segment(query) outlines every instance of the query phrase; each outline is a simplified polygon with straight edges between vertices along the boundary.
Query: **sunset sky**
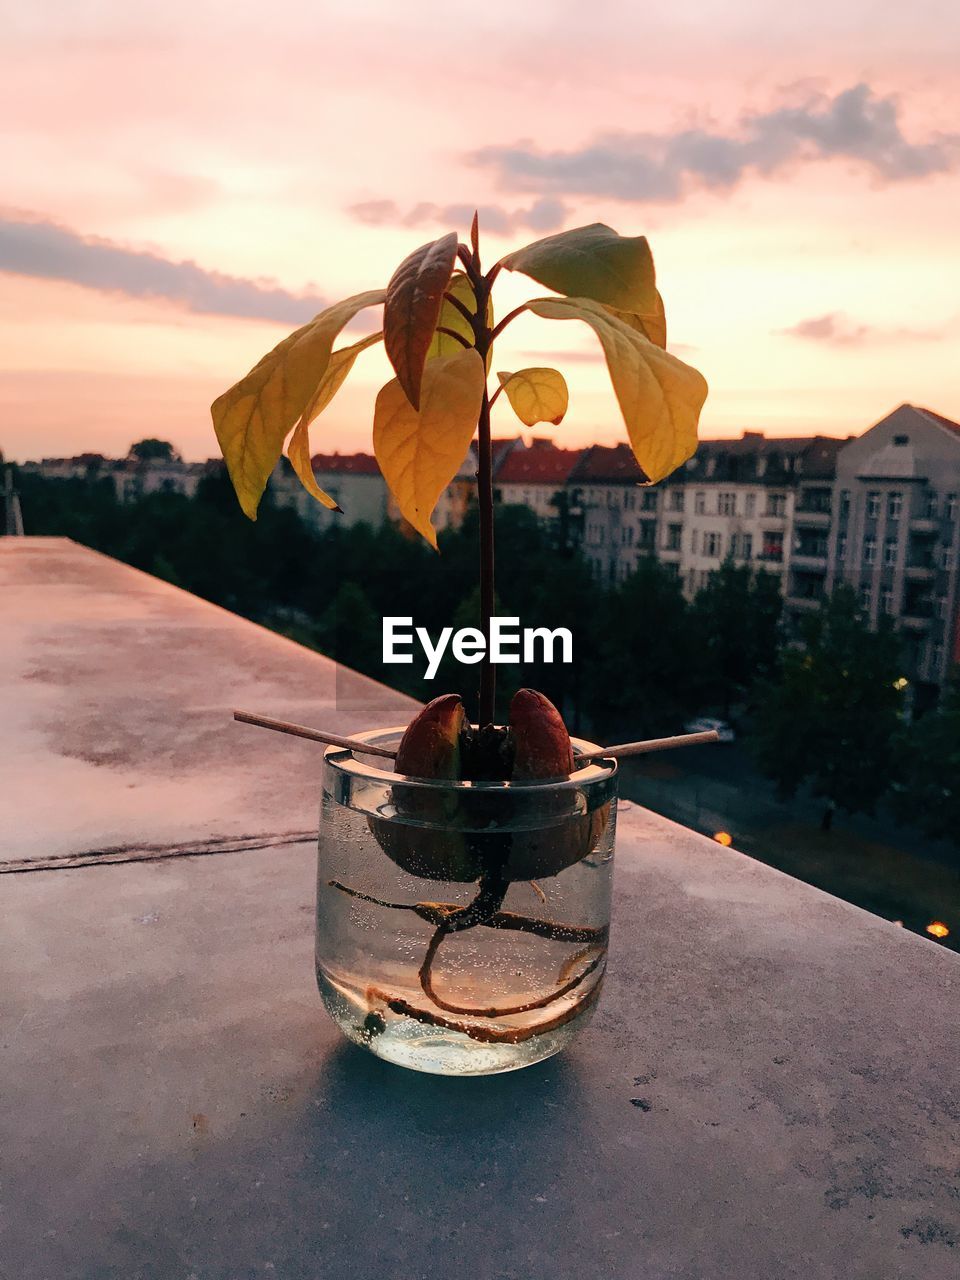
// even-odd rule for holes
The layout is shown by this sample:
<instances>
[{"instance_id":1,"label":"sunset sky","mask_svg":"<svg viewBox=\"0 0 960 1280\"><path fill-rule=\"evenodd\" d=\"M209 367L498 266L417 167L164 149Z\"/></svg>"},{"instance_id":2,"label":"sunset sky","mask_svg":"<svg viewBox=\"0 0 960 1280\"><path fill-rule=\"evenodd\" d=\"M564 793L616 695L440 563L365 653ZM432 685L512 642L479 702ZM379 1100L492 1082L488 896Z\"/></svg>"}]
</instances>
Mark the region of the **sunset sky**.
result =
<instances>
[{"instance_id":1,"label":"sunset sky","mask_svg":"<svg viewBox=\"0 0 960 1280\"><path fill-rule=\"evenodd\" d=\"M0 70L0 448L14 460L94 450L116 455L147 434L171 439L189 459L214 454L209 402L323 303L385 284L397 262L419 244L453 228L465 233L478 204L488 260L552 231L596 221L651 238L674 351L704 372L711 386L702 434L859 432L905 399L960 418L960 8L946 0L811 0L803 6L758 5L754 0L678 0L660 7L611 0L433 3L168 0L161 6L55 0L31 6L3 0ZM525 319L510 329L494 368L556 362L569 376L572 411L553 435L558 443L610 442L624 435L595 339L585 327ZM389 371L378 348L361 356L350 381L312 431L316 451L369 449L373 398ZM509 277L497 309L544 291ZM515 432L504 401L494 431Z\"/></svg>"}]
</instances>

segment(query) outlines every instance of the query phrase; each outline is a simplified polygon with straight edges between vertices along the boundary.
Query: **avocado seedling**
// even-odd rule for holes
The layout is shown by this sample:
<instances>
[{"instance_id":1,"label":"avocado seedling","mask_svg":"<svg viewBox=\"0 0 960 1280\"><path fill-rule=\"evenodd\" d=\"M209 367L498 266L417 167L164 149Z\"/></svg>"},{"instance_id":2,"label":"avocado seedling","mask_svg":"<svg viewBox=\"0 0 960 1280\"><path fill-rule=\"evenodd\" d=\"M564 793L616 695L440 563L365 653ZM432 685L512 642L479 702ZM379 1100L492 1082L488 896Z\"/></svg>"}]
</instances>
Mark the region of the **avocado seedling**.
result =
<instances>
[{"instance_id":1,"label":"avocado seedling","mask_svg":"<svg viewBox=\"0 0 960 1280\"><path fill-rule=\"evenodd\" d=\"M543 366L496 372L496 388L488 387L495 345L520 316L585 323L600 342L629 441L648 484L664 478L693 454L707 386L701 374L667 351L665 314L646 237L625 237L599 223L552 235L506 255L484 271L476 215L466 244L453 231L418 248L401 263L387 284L336 303L284 340L211 407L216 434L242 509L252 520L283 450L307 492L329 509L339 510L336 501L319 487L311 465L310 431L341 387L360 354L382 342L395 375L375 397L372 448L403 518L436 549L433 513L440 495L457 474L476 436L480 625L487 647L479 667L478 720L472 724L458 695L436 697L409 724L396 750L395 773L438 785L404 790L399 822L370 816L368 824L383 852L401 869L424 879L477 884L477 894L467 905L378 903L386 909L413 910L436 927L420 972L420 986L433 1007L425 1010L380 992L383 1002L417 1019L483 1038L520 1036L522 1032L472 1028L444 1017L452 1011L480 1018L501 1017L517 1009L465 1009L443 1002L432 987L431 966L444 936L478 926L519 929L580 945L556 991L524 1007L542 1007L569 991L602 963L606 932L503 912L503 900L511 883L547 879L591 855L608 821L609 806L553 821L549 811L542 830L502 833L461 829L457 784L490 782L520 787L569 780L578 769L568 732L559 711L539 692L522 688L512 699L507 725L494 724L496 666L491 660L495 571L491 411L501 396L525 426L563 421L570 397L562 372ZM492 294L503 272L518 272L553 292L523 302L496 321ZM365 310L383 306L382 328L335 350L338 335ZM371 904L379 901L353 887L330 884Z\"/></svg>"}]
</instances>

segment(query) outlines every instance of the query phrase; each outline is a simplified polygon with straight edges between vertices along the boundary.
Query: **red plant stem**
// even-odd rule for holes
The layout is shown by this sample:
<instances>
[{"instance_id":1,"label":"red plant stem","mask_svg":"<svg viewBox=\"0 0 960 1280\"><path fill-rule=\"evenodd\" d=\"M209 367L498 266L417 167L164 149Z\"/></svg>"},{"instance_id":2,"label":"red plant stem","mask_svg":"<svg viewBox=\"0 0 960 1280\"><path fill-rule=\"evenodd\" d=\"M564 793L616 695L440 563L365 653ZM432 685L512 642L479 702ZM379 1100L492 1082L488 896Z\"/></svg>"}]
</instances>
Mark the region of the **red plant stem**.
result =
<instances>
[{"instance_id":1,"label":"red plant stem","mask_svg":"<svg viewBox=\"0 0 960 1280\"><path fill-rule=\"evenodd\" d=\"M491 621L495 605L495 551L492 455L489 393L485 382L478 424L478 498L480 557L480 628L486 639L486 647L479 674L478 724L481 728L494 722L495 712L496 674L491 658ZM487 321L488 304L492 281L481 274L479 254L476 249L465 266L475 293L477 308L472 319L477 349L485 367L493 336Z\"/></svg>"},{"instance_id":2,"label":"red plant stem","mask_svg":"<svg viewBox=\"0 0 960 1280\"><path fill-rule=\"evenodd\" d=\"M473 344L463 335L449 327L443 326L437 326L436 332L444 334L456 340L462 346L467 349L471 348Z\"/></svg>"},{"instance_id":3,"label":"red plant stem","mask_svg":"<svg viewBox=\"0 0 960 1280\"><path fill-rule=\"evenodd\" d=\"M474 313L459 299L449 291L444 292L444 299L455 309L472 325Z\"/></svg>"},{"instance_id":4,"label":"red plant stem","mask_svg":"<svg viewBox=\"0 0 960 1280\"><path fill-rule=\"evenodd\" d=\"M491 339L496 339L506 327L528 309L528 303L523 303L508 313L493 329L491 335Z\"/></svg>"},{"instance_id":5,"label":"red plant stem","mask_svg":"<svg viewBox=\"0 0 960 1280\"><path fill-rule=\"evenodd\" d=\"M486 649L480 669L478 723L481 727L494 723L495 709L495 668L491 660L491 621L494 611L495 584L494 577L494 515L490 418L490 403L485 385L478 425L478 493L480 557L480 628L486 638Z\"/></svg>"}]
</instances>

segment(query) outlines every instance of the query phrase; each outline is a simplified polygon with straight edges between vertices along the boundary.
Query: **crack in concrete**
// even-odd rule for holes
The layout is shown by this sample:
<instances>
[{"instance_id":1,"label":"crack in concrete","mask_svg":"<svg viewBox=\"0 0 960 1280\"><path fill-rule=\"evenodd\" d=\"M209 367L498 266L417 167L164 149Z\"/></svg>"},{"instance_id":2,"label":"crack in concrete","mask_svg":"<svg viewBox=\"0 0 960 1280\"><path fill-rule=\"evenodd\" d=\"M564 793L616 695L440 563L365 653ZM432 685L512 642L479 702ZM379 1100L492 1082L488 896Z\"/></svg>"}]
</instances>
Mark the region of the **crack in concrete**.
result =
<instances>
[{"instance_id":1,"label":"crack in concrete","mask_svg":"<svg viewBox=\"0 0 960 1280\"><path fill-rule=\"evenodd\" d=\"M100 850L90 850L75 854L55 855L45 858L12 859L0 861L0 875L44 871L50 871L183 857L199 857L225 853L235 853L272 848L279 848L316 842L316 830L209 839L186 844L116 846Z\"/></svg>"}]
</instances>

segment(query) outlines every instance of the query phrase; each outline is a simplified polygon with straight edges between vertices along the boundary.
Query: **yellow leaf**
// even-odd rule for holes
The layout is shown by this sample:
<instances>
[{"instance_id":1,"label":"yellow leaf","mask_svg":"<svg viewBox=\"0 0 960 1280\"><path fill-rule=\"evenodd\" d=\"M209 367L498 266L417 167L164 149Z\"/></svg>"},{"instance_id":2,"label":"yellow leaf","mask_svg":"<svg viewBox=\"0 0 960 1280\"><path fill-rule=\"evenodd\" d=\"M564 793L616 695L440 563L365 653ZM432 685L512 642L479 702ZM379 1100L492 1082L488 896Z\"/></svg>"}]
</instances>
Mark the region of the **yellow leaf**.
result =
<instances>
[{"instance_id":1,"label":"yellow leaf","mask_svg":"<svg viewBox=\"0 0 960 1280\"><path fill-rule=\"evenodd\" d=\"M306 407L326 371L333 343L343 327L363 308L383 303L386 291L378 290L361 293L329 308L289 336L262 359L242 380L212 403L211 411L217 437L235 490L244 512L253 520L269 477L280 457L285 438Z\"/></svg>"},{"instance_id":2,"label":"yellow leaf","mask_svg":"<svg viewBox=\"0 0 960 1280\"><path fill-rule=\"evenodd\" d=\"M641 333L657 346L665 349L667 344L667 331L664 304L659 290L656 295L656 307L653 313L646 315L623 311L608 306L607 310L632 328Z\"/></svg>"},{"instance_id":3,"label":"yellow leaf","mask_svg":"<svg viewBox=\"0 0 960 1280\"><path fill-rule=\"evenodd\" d=\"M440 327L448 328L462 335L471 345L475 345L475 335L472 327L463 314L445 297L442 304L437 325L427 352L427 359L456 353L464 349L457 340L438 331ZM458 299L472 314L476 314L476 299L472 285L464 272L454 272L445 291ZM494 322L493 302L490 297L487 309L487 325L492 329ZM488 368L491 353L488 353Z\"/></svg>"},{"instance_id":4,"label":"yellow leaf","mask_svg":"<svg viewBox=\"0 0 960 1280\"><path fill-rule=\"evenodd\" d=\"M502 265L511 271L519 271L560 294L590 299L620 310L640 314L653 314L656 306L655 271L651 252L645 236L623 237L605 224L596 223L551 236L533 243L502 258Z\"/></svg>"},{"instance_id":5,"label":"yellow leaf","mask_svg":"<svg viewBox=\"0 0 960 1280\"><path fill-rule=\"evenodd\" d=\"M541 422L547 422L557 425L561 422L567 411L569 400L567 385L561 373L553 368L532 367L513 373L497 373L501 385L519 419L527 426L533 426Z\"/></svg>"},{"instance_id":6,"label":"yellow leaf","mask_svg":"<svg viewBox=\"0 0 960 1280\"><path fill-rule=\"evenodd\" d=\"M463 463L477 424L485 383L485 372L479 354L473 349L460 349L456 354L429 360L424 368L419 412L412 407L397 379L392 380L378 393L374 415L373 444L378 463L404 517L436 549L438 540L430 518L439 497Z\"/></svg>"},{"instance_id":7,"label":"yellow leaf","mask_svg":"<svg viewBox=\"0 0 960 1280\"><path fill-rule=\"evenodd\" d=\"M440 313L444 294L452 275L457 253L458 237L452 232L422 246L409 255L395 271L387 287L384 311L384 342L387 355L412 406L418 409L423 368Z\"/></svg>"},{"instance_id":8,"label":"yellow leaf","mask_svg":"<svg viewBox=\"0 0 960 1280\"><path fill-rule=\"evenodd\" d=\"M329 509L340 510L338 504L317 485L312 468L309 435L309 426L330 403L348 375L359 353L382 339L382 331L369 336L350 346L332 353L325 371L313 395L304 410L288 442L287 455L304 488L314 497Z\"/></svg>"},{"instance_id":9,"label":"yellow leaf","mask_svg":"<svg viewBox=\"0 0 960 1280\"><path fill-rule=\"evenodd\" d=\"M647 339L601 305L589 298L543 298L527 303L530 310L543 318L560 320L579 319L592 327L600 340L634 454L651 483L665 478L696 451L699 414L707 394L707 384L701 374Z\"/></svg>"}]
</instances>

